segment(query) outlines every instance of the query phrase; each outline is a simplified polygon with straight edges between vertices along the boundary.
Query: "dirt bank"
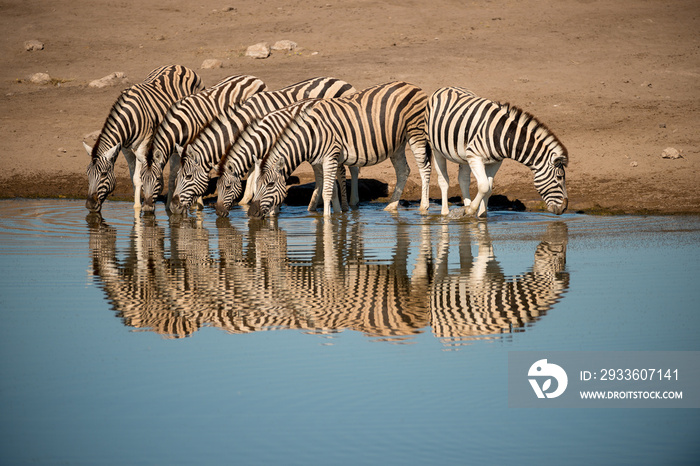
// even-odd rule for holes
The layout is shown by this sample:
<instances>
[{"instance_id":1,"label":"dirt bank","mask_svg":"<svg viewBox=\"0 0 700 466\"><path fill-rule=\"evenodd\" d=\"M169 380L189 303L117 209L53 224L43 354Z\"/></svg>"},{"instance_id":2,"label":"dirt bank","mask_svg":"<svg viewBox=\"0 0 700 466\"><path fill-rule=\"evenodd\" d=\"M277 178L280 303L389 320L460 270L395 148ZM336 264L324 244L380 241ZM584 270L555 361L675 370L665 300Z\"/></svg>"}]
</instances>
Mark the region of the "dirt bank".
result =
<instances>
[{"instance_id":1,"label":"dirt bank","mask_svg":"<svg viewBox=\"0 0 700 466\"><path fill-rule=\"evenodd\" d=\"M666 3L634 0L495 1L471 2L440 1L336 2L224 2L207 0L194 4L181 0L145 4L132 0L96 3L83 0L47 1L0 1L0 25L4 33L0 41L0 125L2 168L0 175L0 196L84 197L87 189L85 171L89 158L81 145L86 135L99 130L122 86L97 89L87 86L92 81L119 70L125 73L130 85L143 79L150 70L163 64L178 63L196 69L208 86L233 73L260 76L272 90L313 76L326 75L344 79L359 89L389 80L406 80L422 87L429 93L442 86L460 85L490 99L513 102L543 120L567 146L570 156L567 178L571 210L700 214L700 90L700 5L693 0ZM495 193L522 200L531 209L540 204L528 169L514 162L504 164L496 179ZM275 52L267 59L253 59L243 56L248 45L285 39L296 41L300 48L293 53ZM393 168L388 162L362 171L361 176L395 184ZM131 192L125 161L118 159L119 184L113 198L130 198ZM403 199L419 199L419 178L414 168ZM41 85L29 82L29 76L38 72L48 73L52 81ZM683 158L665 159L660 155L667 146L679 149ZM199 69L204 59L221 59L223 68ZM35 39L45 44L43 50L26 51L24 42ZM306 167L298 173L302 182L312 179ZM430 197L440 197L434 174ZM455 168L450 195L457 194Z\"/></svg>"}]
</instances>

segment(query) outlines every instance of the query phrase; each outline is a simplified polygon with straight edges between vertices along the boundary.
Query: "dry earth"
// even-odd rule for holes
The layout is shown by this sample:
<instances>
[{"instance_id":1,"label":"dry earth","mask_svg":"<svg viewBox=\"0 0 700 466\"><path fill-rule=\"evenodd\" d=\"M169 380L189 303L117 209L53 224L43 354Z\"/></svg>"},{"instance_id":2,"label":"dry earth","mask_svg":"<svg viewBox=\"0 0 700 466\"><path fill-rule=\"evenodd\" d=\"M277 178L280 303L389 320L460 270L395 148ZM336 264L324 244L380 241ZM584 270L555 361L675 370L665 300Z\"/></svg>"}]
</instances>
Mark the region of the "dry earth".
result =
<instances>
[{"instance_id":1,"label":"dry earth","mask_svg":"<svg viewBox=\"0 0 700 466\"><path fill-rule=\"evenodd\" d=\"M116 71L125 72L129 85L140 81L156 66L177 63L196 69L208 86L232 74L251 74L263 79L272 90L314 76L334 76L350 82L358 89L393 80L405 80L421 86L429 94L441 86L459 85L494 100L508 101L529 111L550 127L569 150L568 187L572 210L641 213L700 213L700 4L695 0L664 2L653 0L574 0L412 1L237 1L224 0L143 2L132 0L21 0L0 0L0 129L2 170L0 174L0 197L84 197L87 190L85 171L89 158L81 145L86 135L99 130L122 87L90 88L87 83ZM495 193L518 199L533 209L541 203L527 168L514 162L504 164L496 179ZM295 41L301 47L293 53L275 52L266 60L244 57L248 45L284 39ZM121 156L117 162L119 182L112 199L132 197L126 164ZM387 163L362 170L361 177L396 183L391 165ZM419 180L414 163L404 199L419 199ZM28 77L37 72L48 73L53 81L43 85L32 84ZM669 146L681 151L682 159L663 159L660 153ZM203 61L212 58L222 60L222 69L199 69ZM44 50L26 51L25 41L43 41ZM439 197L435 173L431 185L431 197ZM311 178L307 167L298 173L303 182ZM454 166L451 196L458 193Z\"/></svg>"}]
</instances>

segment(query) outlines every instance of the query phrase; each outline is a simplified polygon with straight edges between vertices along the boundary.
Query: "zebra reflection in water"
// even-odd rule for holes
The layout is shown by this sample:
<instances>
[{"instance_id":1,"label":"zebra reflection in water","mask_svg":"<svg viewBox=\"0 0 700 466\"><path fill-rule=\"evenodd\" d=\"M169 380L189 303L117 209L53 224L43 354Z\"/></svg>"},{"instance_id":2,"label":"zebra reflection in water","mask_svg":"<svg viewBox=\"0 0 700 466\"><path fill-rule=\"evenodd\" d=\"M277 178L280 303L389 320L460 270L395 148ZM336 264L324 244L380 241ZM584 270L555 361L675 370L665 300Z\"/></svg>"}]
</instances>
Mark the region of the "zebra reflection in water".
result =
<instances>
[{"instance_id":1,"label":"zebra reflection in water","mask_svg":"<svg viewBox=\"0 0 700 466\"><path fill-rule=\"evenodd\" d=\"M459 225L459 267L451 271L449 265L450 233L446 224L441 229L435 258L433 260L430 228L424 225L421 234L421 245L418 263L430 263L433 268L423 267L414 273L414 280L422 279L430 282L430 323L433 333L448 346L455 346L475 338L482 338L522 330L547 313L569 288L569 274L565 271L568 230L564 222L550 223L535 250L533 267L527 272L512 276L506 276L495 256L492 242L486 222L467 222ZM477 246L477 256L473 257L471 241L475 241ZM432 277L425 277L425 271L432 269Z\"/></svg>"},{"instance_id":2,"label":"zebra reflection in water","mask_svg":"<svg viewBox=\"0 0 700 466\"><path fill-rule=\"evenodd\" d=\"M522 274L507 277L496 260L485 222L418 226L396 221L395 232L396 243L388 259L378 259L364 243L369 234L359 212L351 212L332 223L316 219L314 238L307 247L289 247L287 235L274 218L268 222L248 222L246 232L231 225L229 218L218 218L215 232L203 227L202 217L173 218L165 229L152 216L135 221L126 252L117 250L117 231L101 220L89 223L92 271L114 310L126 326L155 332L169 338L187 337L202 327L215 327L234 334L279 329L299 329L311 334L330 335L350 329L381 340L396 342L411 341L417 334L430 330L448 347L476 338L498 337L527 327L545 314L567 291L570 279L565 269L567 231L565 222L551 223L535 251L534 267ZM450 251L450 236L457 228L460 239L458 251ZM459 267L450 267L450 253L459 253ZM211 236L217 236L218 246L210 249ZM412 255L411 239L417 242L415 260ZM472 242L477 245L477 256L472 255Z\"/></svg>"}]
</instances>

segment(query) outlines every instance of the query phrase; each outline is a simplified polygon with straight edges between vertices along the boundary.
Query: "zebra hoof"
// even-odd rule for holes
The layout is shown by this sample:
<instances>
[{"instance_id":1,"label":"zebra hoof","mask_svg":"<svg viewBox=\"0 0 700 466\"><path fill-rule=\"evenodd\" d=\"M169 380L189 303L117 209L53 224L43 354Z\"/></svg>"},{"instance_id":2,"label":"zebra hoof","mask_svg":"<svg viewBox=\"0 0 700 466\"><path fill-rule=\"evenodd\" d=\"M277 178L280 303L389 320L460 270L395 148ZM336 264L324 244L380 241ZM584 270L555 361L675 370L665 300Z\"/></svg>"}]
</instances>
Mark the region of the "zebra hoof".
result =
<instances>
[{"instance_id":1,"label":"zebra hoof","mask_svg":"<svg viewBox=\"0 0 700 466\"><path fill-rule=\"evenodd\" d=\"M398 210L399 201L393 201L395 202L391 202L383 209L386 211L390 211L394 212Z\"/></svg>"}]
</instances>

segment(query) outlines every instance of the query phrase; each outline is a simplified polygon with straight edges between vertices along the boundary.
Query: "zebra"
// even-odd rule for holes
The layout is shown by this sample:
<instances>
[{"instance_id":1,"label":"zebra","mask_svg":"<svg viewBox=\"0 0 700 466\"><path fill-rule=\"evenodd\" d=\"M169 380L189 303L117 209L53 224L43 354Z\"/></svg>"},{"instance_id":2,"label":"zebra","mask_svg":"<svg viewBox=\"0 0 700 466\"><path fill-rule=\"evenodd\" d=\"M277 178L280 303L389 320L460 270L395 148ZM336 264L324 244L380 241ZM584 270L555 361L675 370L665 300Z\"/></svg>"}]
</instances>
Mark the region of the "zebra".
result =
<instances>
[{"instance_id":1,"label":"zebra","mask_svg":"<svg viewBox=\"0 0 700 466\"><path fill-rule=\"evenodd\" d=\"M535 187L543 198L549 211L558 215L563 213L568 205L568 197L565 185L565 168L568 163L568 153L566 148L548 128L533 116L514 106L495 102L482 98L463 88L449 87L439 89L433 93L427 105L426 114L427 131L435 161L442 198L442 216L449 213L447 198L449 180L446 168L446 159L460 164L458 178L467 215L485 216L488 200L493 188L493 179L504 158L510 158L526 165L533 171ZM469 199L470 171L474 173L479 188L473 200Z\"/></svg>"},{"instance_id":2,"label":"zebra","mask_svg":"<svg viewBox=\"0 0 700 466\"><path fill-rule=\"evenodd\" d=\"M330 202L333 191L335 167L339 164L350 166L365 166L374 165L390 158L395 169L397 178L396 186L385 210L396 210L410 170L404 152L406 144L410 146L419 168L422 184L421 211L428 211L428 188L431 165L423 117L428 96L417 86L401 81L372 86L347 98L327 99L318 102L311 108L301 113L285 131L262 161L260 175L254 200L248 212L250 217L262 217L276 210L286 195L286 179L303 160L316 164L322 163L324 168L324 216L331 215Z\"/></svg>"},{"instance_id":3,"label":"zebra","mask_svg":"<svg viewBox=\"0 0 700 466\"><path fill-rule=\"evenodd\" d=\"M178 214L183 213L190 205L193 199L204 194L208 185L210 177L215 177L217 164L236 139L238 135L253 120L298 101L309 98L328 98L349 95L357 92L349 83L335 78L325 77L317 77L274 91L261 92L249 98L243 105L229 108L225 113L212 120L198 135L193 141L184 148L180 148L182 159L171 204L171 212Z\"/></svg>"},{"instance_id":4,"label":"zebra","mask_svg":"<svg viewBox=\"0 0 700 466\"><path fill-rule=\"evenodd\" d=\"M116 182L114 167L119 150L121 149L127 161L134 188L134 210L140 209L141 180L140 169L148 143L161 120L172 104L178 100L202 89L201 79L194 71L179 65L162 66L152 71L143 82L124 90L113 105L93 148L83 143L86 150L91 157L91 161L87 168L88 188L86 208L92 212L99 212L106 197L115 189Z\"/></svg>"},{"instance_id":5,"label":"zebra","mask_svg":"<svg viewBox=\"0 0 700 466\"><path fill-rule=\"evenodd\" d=\"M180 165L179 157L171 155L178 153L174 150L175 145L185 146L214 118L225 111L229 106L239 105L252 95L267 90L264 82L256 77L247 75L229 76L216 84L200 92L185 97L172 105L158 127L146 154L146 162L141 169L141 178L143 185L144 202L143 210L147 212L153 211L157 195L161 192L163 183L163 170L170 158L170 174L168 196L165 207L169 207L175 183L175 178Z\"/></svg>"},{"instance_id":6,"label":"zebra","mask_svg":"<svg viewBox=\"0 0 700 466\"><path fill-rule=\"evenodd\" d=\"M300 112L316 103L320 99L306 99L299 102L272 112L259 119L253 121L244 129L219 162L217 173L218 177L217 186L218 199L216 205L216 211L219 216L227 216L234 199L238 198L242 192L242 179L254 164L258 167L257 160L267 152L287 126ZM322 166L313 165L317 185L308 208L309 211L315 210L318 199L318 188L322 183ZM338 171L340 180L341 196L343 203L342 208L347 210L347 204L344 194L344 183L343 168ZM251 186L255 181L255 174L247 180Z\"/></svg>"}]
</instances>

